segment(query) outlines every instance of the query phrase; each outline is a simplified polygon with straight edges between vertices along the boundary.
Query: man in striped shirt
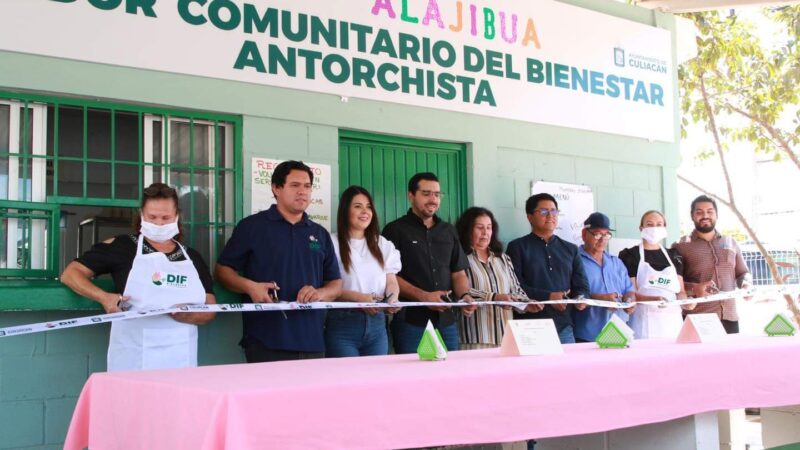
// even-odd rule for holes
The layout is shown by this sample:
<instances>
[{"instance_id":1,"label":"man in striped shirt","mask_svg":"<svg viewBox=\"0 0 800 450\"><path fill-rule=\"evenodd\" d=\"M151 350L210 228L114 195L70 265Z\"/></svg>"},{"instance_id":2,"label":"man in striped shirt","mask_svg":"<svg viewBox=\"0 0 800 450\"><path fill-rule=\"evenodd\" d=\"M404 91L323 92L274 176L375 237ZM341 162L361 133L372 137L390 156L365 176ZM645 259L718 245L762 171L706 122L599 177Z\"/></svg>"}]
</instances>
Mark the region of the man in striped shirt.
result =
<instances>
[{"instance_id":1,"label":"man in striped shirt","mask_svg":"<svg viewBox=\"0 0 800 450\"><path fill-rule=\"evenodd\" d=\"M682 237L673 247L683 259L683 275L686 292L692 297L701 297L721 292L733 291L737 288L748 289L751 284L751 277L740 250L733 237L721 235L715 228L717 220L717 205L713 199L702 194L691 203L691 215L696 229L689 235ZM738 315L736 309L736 300L731 298L725 300L701 303L692 311L684 311L684 314L713 313L718 315L726 331L730 334L739 332Z\"/></svg>"}]
</instances>

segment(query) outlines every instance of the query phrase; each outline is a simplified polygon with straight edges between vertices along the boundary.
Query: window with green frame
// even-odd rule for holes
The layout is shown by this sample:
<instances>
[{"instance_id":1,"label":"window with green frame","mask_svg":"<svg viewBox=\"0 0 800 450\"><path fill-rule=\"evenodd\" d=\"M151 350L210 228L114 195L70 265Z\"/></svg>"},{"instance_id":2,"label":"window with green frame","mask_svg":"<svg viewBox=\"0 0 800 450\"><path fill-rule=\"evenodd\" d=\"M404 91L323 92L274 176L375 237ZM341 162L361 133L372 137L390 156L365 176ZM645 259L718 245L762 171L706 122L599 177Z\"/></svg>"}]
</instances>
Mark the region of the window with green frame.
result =
<instances>
[{"instance_id":1,"label":"window with green frame","mask_svg":"<svg viewBox=\"0 0 800 450\"><path fill-rule=\"evenodd\" d=\"M0 241L0 277L52 278L58 274L58 261L69 260L76 255L59 255L58 241L73 239L72 235L64 237L67 212L70 208L101 213L125 211L127 216L137 213L143 188L153 182L163 182L177 188L186 242L201 253L209 263L214 261L241 215L241 119L236 116L36 95L0 92ZM44 261L27 257L28 253L45 257Z\"/></svg>"},{"instance_id":2,"label":"window with green frame","mask_svg":"<svg viewBox=\"0 0 800 450\"><path fill-rule=\"evenodd\" d=\"M54 277L58 276L57 258L59 241L57 234L59 227L58 206L38 203L0 200L0 236L9 238L0 239L0 277L13 277L17 278L36 277Z\"/></svg>"}]
</instances>

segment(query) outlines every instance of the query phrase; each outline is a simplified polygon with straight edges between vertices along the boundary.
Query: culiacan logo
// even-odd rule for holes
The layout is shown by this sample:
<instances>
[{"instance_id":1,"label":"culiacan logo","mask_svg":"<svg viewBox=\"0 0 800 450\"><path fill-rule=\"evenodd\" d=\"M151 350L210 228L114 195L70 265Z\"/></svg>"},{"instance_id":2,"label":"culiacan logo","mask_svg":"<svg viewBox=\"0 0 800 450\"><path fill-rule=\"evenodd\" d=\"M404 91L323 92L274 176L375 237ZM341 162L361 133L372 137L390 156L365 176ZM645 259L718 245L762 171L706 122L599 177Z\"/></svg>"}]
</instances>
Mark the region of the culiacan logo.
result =
<instances>
[{"instance_id":1,"label":"culiacan logo","mask_svg":"<svg viewBox=\"0 0 800 450\"><path fill-rule=\"evenodd\" d=\"M625 53L624 49L620 48L616 47L618 48L614 48L614 64L617 66L621 67L625 67Z\"/></svg>"},{"instance_id":2,"label":"culiacan logo","mask_svg":"<svg viewBox=\"0 0 800 450\"><path fill-rule=\"evenodd\" d=\"M178 274L171 274L169 273L163 274L160 272L156 272L151 276L152 283L156 286L161 286L179 288L187 288L188 278L186 275Z\"/></svg>"},{"instance_id":3,"label":"culiacan logo","mask_svg":"<svg viewBox=\"0 0 800 450\"><path fill-rule=\"evenodd\" d=\"M661 59L648 56L641 55L631 52L626 53L622 48L614 48L614 65L621 67L625 67L627 66L633 69L642 70L659 74L667 74L668 70L668 66L666 61Z\"/></svg>"}]
</instances>

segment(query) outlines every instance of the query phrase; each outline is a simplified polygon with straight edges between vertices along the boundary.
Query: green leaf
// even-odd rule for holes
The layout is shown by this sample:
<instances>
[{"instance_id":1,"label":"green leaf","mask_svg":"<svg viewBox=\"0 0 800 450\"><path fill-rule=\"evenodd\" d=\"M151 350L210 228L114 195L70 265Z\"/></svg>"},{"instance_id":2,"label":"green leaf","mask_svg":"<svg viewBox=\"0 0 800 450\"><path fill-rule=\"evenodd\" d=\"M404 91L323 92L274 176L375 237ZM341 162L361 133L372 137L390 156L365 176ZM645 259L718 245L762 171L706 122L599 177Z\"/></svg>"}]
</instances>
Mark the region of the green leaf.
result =
<instances>
[{"instance_id":1,"label":"green leaf","mask_svg":"<svg viewBox=\"0 0 800 450\"><path fill-rule=\"evenodd\" d=\"M698 56L679 67L679 89L683 114L682 129L694 122L709 128L709 112L701 96L701 78L709 100L709 108L717 123L723 147L727 149L727 141L750 142L753 149L773 155L783 151L770 138L764 126L772 128L794 147L798 143L800 132L800 45L800 4L781 8L763 8L757 12L775 24L779 44L771 48L759 39L761 31L748 17L714 11L686 14L696 25L700 33L697 38ZM786 119L787 109L796 119L789 124ZM701 159L709 157L708 152L700 152ZM755 122L747 116L760 118ZM731 105L738 105L739 112Z\"/></svg>"}]
</instances>

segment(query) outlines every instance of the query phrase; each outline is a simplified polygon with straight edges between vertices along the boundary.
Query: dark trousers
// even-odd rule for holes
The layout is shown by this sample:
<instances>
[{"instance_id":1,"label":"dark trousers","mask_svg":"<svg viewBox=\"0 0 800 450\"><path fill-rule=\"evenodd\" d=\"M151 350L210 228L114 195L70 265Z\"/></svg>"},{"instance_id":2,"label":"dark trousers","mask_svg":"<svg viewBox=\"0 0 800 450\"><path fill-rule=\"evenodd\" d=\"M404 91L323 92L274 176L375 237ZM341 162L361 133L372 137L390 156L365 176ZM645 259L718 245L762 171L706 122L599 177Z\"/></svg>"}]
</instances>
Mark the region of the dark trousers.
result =
<instances>
[{"instance_id":1,"label":"dark trousers","mask_svg":"<svg viewBox=\"0 0 800 450\"><path fill-rule=\"evenodd\" d=\"M279 350L266 348L261 342L256 339L251 338L243 340L241 344L244 350L247 363L253 363L298 360L324 358L324 352L306 352Z\"/></svg>"},{"instance_id":2,"label":"dark trousers","mask_svg":"<svg viewBox=\"0 0 800 450\"><path fill-rule=\"evenodd\" d=\"M739 322L737 321L721 320L721 322L727 334L738 334L739 332Z\"/></svg>"}]
</instances>

